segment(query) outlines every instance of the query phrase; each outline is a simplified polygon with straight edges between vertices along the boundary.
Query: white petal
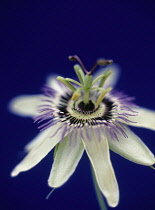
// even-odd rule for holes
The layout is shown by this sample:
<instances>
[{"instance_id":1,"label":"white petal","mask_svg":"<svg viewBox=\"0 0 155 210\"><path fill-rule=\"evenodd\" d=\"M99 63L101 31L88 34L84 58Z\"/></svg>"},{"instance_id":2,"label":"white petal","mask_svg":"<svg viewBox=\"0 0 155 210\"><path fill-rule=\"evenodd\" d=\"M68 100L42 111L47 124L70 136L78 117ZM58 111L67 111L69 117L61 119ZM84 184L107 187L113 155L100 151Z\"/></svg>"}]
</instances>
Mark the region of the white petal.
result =
<instances>
[{"instance_id":1,"label":"white petal","mask_svg":"<svg viewBox=\"0 0 155 210\"><path fill-rule=\"evenodd\" d=\"M131 161L139 164L151 166L152 165L155 163L155 159L153 154L152 153L148 148L141 140L138 136L137 136L131 131L127 129L126 129L125 133L127 134L128 138L123 137L125 136L120 135L118 136L118 140L112 139L109 136L108 141L110 149L116 153Z\"/></svg>"},{"instance_id":2,"label":"white petal","mask_svg":"<svg viewBox=\"0 0 155 210\"><path fill-rule=\"evenodd\" d=\"M138 112L137 114L139 115L135 116L132 116L128 119L130 120L136 123L130 123L128 124L134 126L138 127L142 127L150 129L155 130L155 111L140 107L141 108L134 108L133 110L137 111Z\"/></svg>"},{"instance_id":3,"label":"white petal","mask_svg":"<svg viewBox=\"0 0 155 210\"><path fill-rule=\"evenodd\" d=\"M55 188L59 187L65 183L68 180L75 170L78 164L78 163L82 156L84 149L81 139L79 137L76 139L70 139L70 135L68 136L66 136L62 142L58 145L58 149L57 149L52 168L48 181L48 185Z\"/></svg>"},{"instance_id":4,"label":"white petal","mask_svg":"<svg viewBox=\"0 0 155 210\"><path fill-rule=\"evenodd\" d=\"M109 206L114 207L118 204L119 198L119 191L117 183L113 169L110 159L109 150L107 139L103 135L101 136L100 135L99 128L98 130L97 128L95 132L94 129L90 128L86 128L85 132L86 132L83 142L85 148L94 170L96 177L96 179L100 189L106 198L109 205ZM97 135L100 136L100 138L101 139L97 139Z\"/></svg>"},{"instance_id":5,"label":"white petal","mask_svg":"<svg viewBox=\"0 0 155 210\"><path fill-rule=\"evenodd\" d=\"M62 138L62 134L64 130L65 129L61 129L60 131L61 124L60 123L56 123L58 124L54 125L51 127L51 131L45 135L41 136L43 137L42 142L41 140L39 144L36 144L36 146L32 148L28 154L14 169L11 174L11 176L16 176L21 172L26 171L30 169L40 162L55 146L61 139Z\"/></svg>"},{"instance_id":6,"label":"white petal","mask_svg":"<svg viewBox=\"0 0 155 210\"><path fill-rule=\"evenodd\" d=\"M38 111L38 107L41 103L41 99L42 95L22 95L18 96L12 99L9 104L9 109L12 113L25 117L33 117L39 114Z\"/></svg>"},{"instance_id":7,"label":"white petal","mask_svg":"<svg viewBox=\"0 0 155 210\"><path fill-rule=\"evenodd\" d=\"M108 70L112 70L112 74L109 76L104 84L104 88L110 87L114 87L118 81L120 73L120 68L118 64L114 64L107 66L107 67L99 69L100 70L96 72L98 73L94 73L94 78L95 78L100 75L104 73L104 72Z\"/></svg>"}]
</instances>

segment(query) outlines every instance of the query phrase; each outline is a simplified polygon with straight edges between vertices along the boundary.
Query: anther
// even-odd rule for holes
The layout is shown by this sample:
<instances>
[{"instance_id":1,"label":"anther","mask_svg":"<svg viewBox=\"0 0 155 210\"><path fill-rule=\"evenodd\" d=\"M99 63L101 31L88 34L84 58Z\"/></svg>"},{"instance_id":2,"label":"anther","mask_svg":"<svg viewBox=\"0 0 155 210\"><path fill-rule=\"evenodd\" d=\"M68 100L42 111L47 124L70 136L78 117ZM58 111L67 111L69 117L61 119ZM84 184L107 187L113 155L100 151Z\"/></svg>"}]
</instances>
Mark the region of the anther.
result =
<instances>
[{"instance_id":1,"label":"anther","mask_svg":"<svg viewBox=\"0 0 155 210\"><path fill-rule=\"evenodd\" d=\"M81 95L80 91L75 91L73 94L71 99L74 101L76 101Z\"/></svg>"},{"instance_id":2,"label":"anther","mask_svg":"<svg viewBox=\"0 0 155 210\"><path fill-rule=\"evenodd\" d=\"M100 59L96 61L96 62L89 73L88 73L90 76L98 65L104 66L112 64L113 61L111 60Z\"/></svg>"}]
</instances>

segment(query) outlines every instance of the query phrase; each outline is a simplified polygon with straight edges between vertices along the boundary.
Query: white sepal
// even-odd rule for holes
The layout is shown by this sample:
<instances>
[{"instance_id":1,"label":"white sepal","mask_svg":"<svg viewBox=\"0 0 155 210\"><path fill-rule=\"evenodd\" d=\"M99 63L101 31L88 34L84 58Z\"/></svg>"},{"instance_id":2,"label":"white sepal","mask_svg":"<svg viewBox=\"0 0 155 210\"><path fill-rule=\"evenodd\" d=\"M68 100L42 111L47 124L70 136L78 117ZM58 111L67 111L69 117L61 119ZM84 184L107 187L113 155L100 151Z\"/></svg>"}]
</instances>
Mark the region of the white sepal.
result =
<instances>
[{"instance_id":1,"label":"white sepal","mask_svg":"<svg viewBox=\"0 0 155 210\"><path fill-rule=\"evenodd\" d=\"M38 145L43 141L45 140L48 135L51 131L51 127L50 127L46 129L45 130L40 132L36 137L27 144L26 143L25 150L26 152L30 152L30 150Z\"/></svg>"},{"instance_id":2,"label":"white sepal","mask_svg":"<svg viewBox=\"0 0 155 210\"><path fill-rule=\"evenodd\" d=\"M139 108L132 108L133 110L137 112L136 116L129 116L131 117L127 118L135 123L129 123L129 125L133 126L146 128L148 129L155 130L155 111L153 110L148 109L141 107L137 107Z\"/></svg>"},{"instance_id":3,"label":"white sepal","mask_svg":"<svg viewBox=\"0 0 155 210\"><path fill-rule=\"evenodd\" d=\"M56 123L58 124L52 126L51 129L51 131L46 135L42 135L43 139L38 142L38 144L35 144L34 147L32 147L30 151L27 155L13 170L11 174L12 177L16 176L21 172L26 171L30 169L36 165L52 150L61 139L62 137L63 129L59 130L59 132L57 132L58 130L62 125L60 123Z\"/></svg>"},{"instance_id":4,"label":"white sepal","mask_svg":"<svg viewBox=\"0 0 155 210\"><path fill-rule=\"evenodd\" d=\"M128 137L129 138L126 138L122 135L118 135L118 140L114 139L108 138L109 148L116 153L133 162L144 165L148 165L149 166L154 164L155 163L155 159L153 154L152 153L148 148L141 140L141 139L130 130L129 130L126 128L125 132Z\"/></svg>"},{"instance_id":5,"label":"white sepal","mask_svg":"<svg viewBox=\"0 0 155 210\"><path fill-rule=\"evenodd\" d=\"M77 166L79 161L81 158L84 151L84 148L81 139L78 137L75 138L74 134L72 135L72 139L70 139L70 133L69 135L65 137L63 141L59 143L55 156L50 175L48 181L48 185L51 187L55 188L59 187L65 183L73 173L75 170Z\"/></svg>"},{"instance_id":6,"label":"white sepal","mask_svg":"<svg viewBox=\"0 0 155 210\"><path fill-rule=\"evenodd\" d=\"M43 95L39 95L39 94L37 95L21 95L16 97L11 100L8 107L11 112L15 114L19 115L23 117L33 117L39 115L38 108L38 106L42 104L41 99Z\"/></svg>"},{"instance_id":7,"label":"white sepal","mask_svg":"<svg viewBox=\"0 0 155 210\"><path fill-rule=\"evenodd\" d=\"M105 136L100 136L100 140L96 137L100 135L100 129L93 130L95 129L92 128L86 127L88 128L83 128L85 129L83 133L85 132L83 139L83 143L94 170L97 182L100 189L103 194L107 200L109 206L113 207L117 206L117 205L119 201L119 191L117 181L115 177L115 175L111 162L109 152L109 148L107 140Z\"/></svg>"}]
</instances>

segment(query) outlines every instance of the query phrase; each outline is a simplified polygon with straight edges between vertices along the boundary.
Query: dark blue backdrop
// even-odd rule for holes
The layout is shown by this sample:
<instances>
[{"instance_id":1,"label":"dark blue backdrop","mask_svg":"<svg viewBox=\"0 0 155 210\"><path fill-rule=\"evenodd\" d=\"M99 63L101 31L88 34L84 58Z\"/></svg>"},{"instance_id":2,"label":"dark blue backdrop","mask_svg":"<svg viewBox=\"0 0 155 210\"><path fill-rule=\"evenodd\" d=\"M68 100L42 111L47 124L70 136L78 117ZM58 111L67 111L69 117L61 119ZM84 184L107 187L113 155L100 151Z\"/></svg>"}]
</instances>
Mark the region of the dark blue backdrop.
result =
<instances>
[{"instance_id":1,"label":"dark blue backdrop","mask_svg":"<svg viewBox=\"0 0 155 210\"><path fill-rule=\"evenodd\" d=\"M72 64L67 60L68 55L78 54L82 59L87 67L90 68L98 57L111 58L121 66L122 72L117 88L124 91L130 95L135 96L137 104L153 109L155 109L155 70L154 63L155 41L155 0L89 0L43 1L5 0L0 2L0 15L1 27L0 38L1 58L1 126L1 144L0 201L0 209L5 210L31 210L35 209L40 210L80 210L98 210L98 206L92 184L88 158L84 155L75 173L68 182L61 188L55 191L49 200L44 199L50 190L47 185L47 180L52 162L52 152L37 166L31 170L21 174L14 179L10 178L10 172L23 156L23 147L29 141L38 133L37 126L33 124L32 120L28 118L21 118L8 113L7 108L8 101L15 96L21 94L34 94L39 93L40 87L44 84L45 78L49 73L57 72L56 73L71 77L73 75ZM111 153L111 157L119 185L121 194L120 203L116 210L128 210L132 209L151 210L155 210L155 171L147 167L137 165L126 160L115 154ZM151 150L155 153L155 132L139 128L133 130L141 137Z\"/></svg>"}]
</instances>

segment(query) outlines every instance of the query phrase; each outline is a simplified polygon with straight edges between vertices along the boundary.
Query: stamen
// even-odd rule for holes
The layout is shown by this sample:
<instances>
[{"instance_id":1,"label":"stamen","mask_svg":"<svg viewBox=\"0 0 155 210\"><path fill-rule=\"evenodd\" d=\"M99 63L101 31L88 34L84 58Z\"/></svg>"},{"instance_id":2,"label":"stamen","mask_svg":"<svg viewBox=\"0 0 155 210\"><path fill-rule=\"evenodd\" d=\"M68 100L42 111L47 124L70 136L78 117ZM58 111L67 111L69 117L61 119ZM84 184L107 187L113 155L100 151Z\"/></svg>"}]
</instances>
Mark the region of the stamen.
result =
<instances>
[{"instance_id":1,"label":"stamen","mask_svg":"<svg viewBox=\"0 0 155 210\"><path fill-rule=\"evenodd\" d=\"M113 89L110 87L105 90L103 90L97 100L96 105L97 106L101 103L107 93Z\"/></svg>"},{"instance_id":2,"label":"stamen","mask_svg":"<svg viewBox=\"0 0 155 210\"><path fill-rule=\"evenodd\" d=\"M79 92L78 90L74 92L71 99L74 101L76 101L81 95L80 90Z\"/></svg>"}]
</instances>

